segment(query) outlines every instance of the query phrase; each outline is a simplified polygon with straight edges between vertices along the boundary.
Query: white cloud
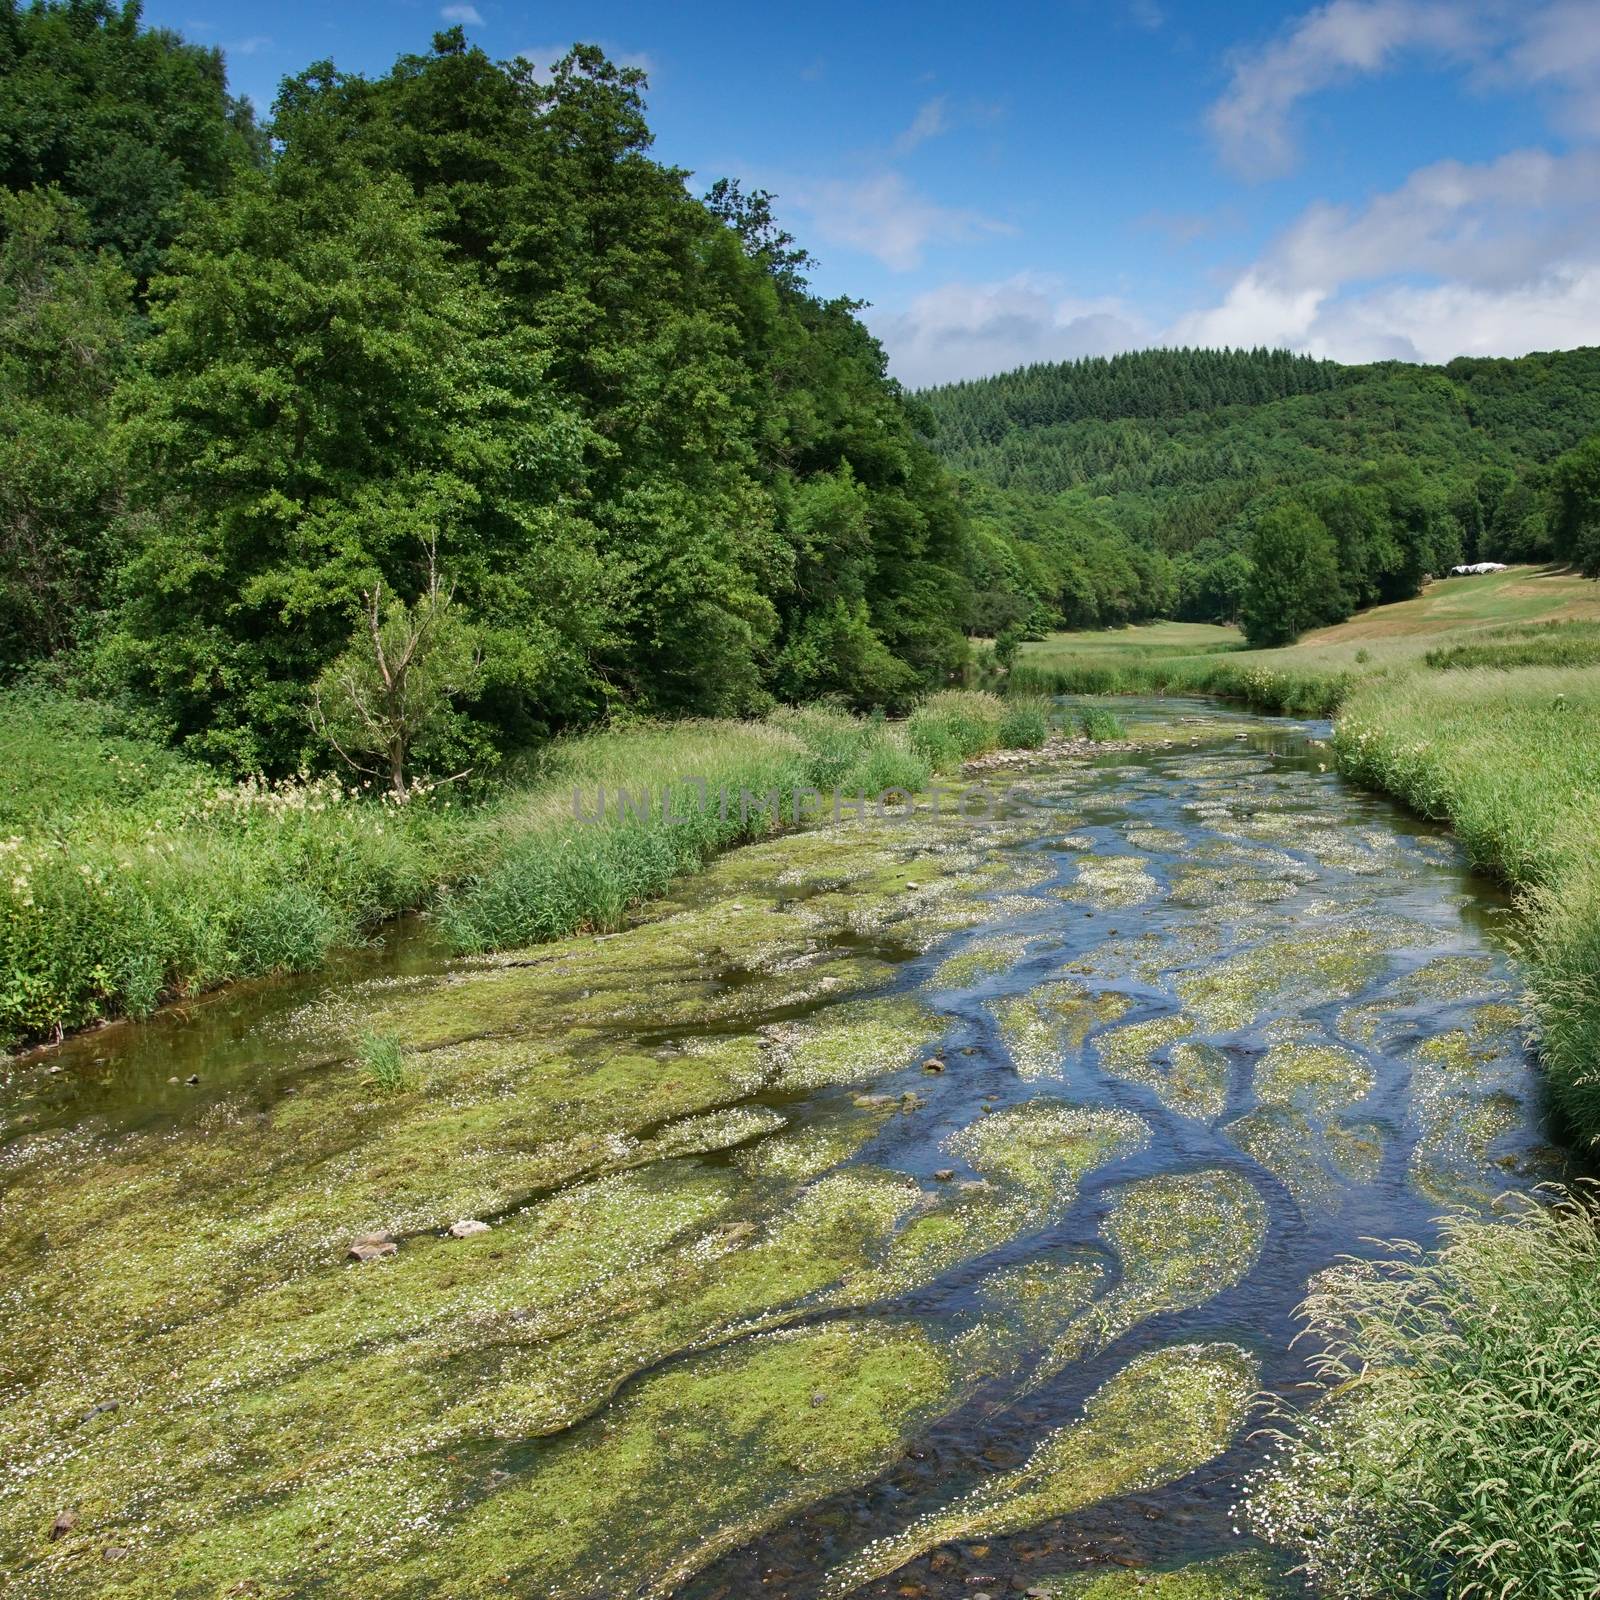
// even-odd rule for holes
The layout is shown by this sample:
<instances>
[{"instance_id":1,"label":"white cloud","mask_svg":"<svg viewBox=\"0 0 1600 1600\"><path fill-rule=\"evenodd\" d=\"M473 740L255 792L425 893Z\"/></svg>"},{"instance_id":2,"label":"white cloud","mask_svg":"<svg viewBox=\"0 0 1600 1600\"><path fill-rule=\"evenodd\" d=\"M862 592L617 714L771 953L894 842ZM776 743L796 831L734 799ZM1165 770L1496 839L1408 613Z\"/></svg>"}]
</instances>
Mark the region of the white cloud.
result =
<instances>
[{"instance_id":1,"label":"white cloud","mask_svg":"<svg viewBox=\"0 0 1600 1600\"><path fill-rule=\"evenodd\" d=\"M1059 281L1046 275L1022 274L998 283L949 283L915 297L903 312L869 312L868 322L889 353L891 373L912 388L994 373L1030 363L1112 353L1156 342L1156 332L1114 298L1083 300L1068 296Z\"/></svg>"},{"instance_id":2,"label":"white cloud","mask_svg":"<svg viewBox=\"0 0 1600 1600\"><path fill-rule=\"evenodd\" d=\"M969 210L942 206L919 193L900 173L886 170L860 179L824 179L779 186L786 202L808 213L817 238L863 251L894 270L911 270L921 265L926 248L934 244L966 242L984 235L1015 232L1009 225Z\"/></svg>"},{"instance_id":3,"label":"white cloud","mask_svg":"<svg viewBox=\"0 0 1600 1600\"><path fill-rule=\"evenodd\" d=\"M1233 280L1217 302L1158 327L1116 298L1074 299L1055 278L1023 274L997 283L949 284L915 297L903 311L872 313L870 323L889 351L892 372L912 387L993 373L1035 361L1058 360L1156 345L1281 346L1353 362L1389 359L1442 363L1460 355L1510 355L1600 343L1600 149L1579 148L1560 155L1537 149L1516 151L1486 163L1440 162L1419 169L1397 188L1355 207L1312 204Z\"/></svg>"},{"instance_id":4,"label":"white cloud","mask_svg":"<svg viewBox=\"0 0 1600 1600\"><path fill-rule=\"evenodd\" d=\"M1600 8L1591 0L1557 0L1530 16L1521 40L1511 49L1502 69L1490 69L1493 75L1556 92L1558 119L1580 137L1600 137Z\"/></svg>"},{"instance_id":5,"label":"white cloud","mask_svg":"<svg viewBox=\"0 0 1600 1600\"><path fill-rule=\"evenodd\" d=\"M895 139L892 148L896 156L905 155L922 143L948 130L951 126L945 97L939 96L925 102L919 109L911 124Z\"/></svg>"},{"instance_id":6,"label":"white cloud","mask_svg":"<svg viewBox=\"0 0 1600 1600\"><path fill-rule=\"evenodd\" d=\"M1208 121L1226 163L1249 176L1271 176L1289 169L1296 155L1291 116L1299 103L1313 93L1357 75L1383 71L1407 50L1423 49L1464 60L1480 48L1485 35L1475 5L1424 0L1333 0L1301 17L1265 47L1235 54L1229 88L1209 110Z\"/></svg>"},{"instance_id":7,"label":"white cloud","mask_svg":"<svg viewBox=\"0 0 1600 1600\"><path fill-rule=\"evenodd\" d=\"M1163 27L1167 19L1164 9L1154 0L1130 0L1129 9L1130 17L1137 26L1146 31L1153 32Z\"/></svg>"},{"instance_id":8,"label":"white cloud","mask_svg":"<svg viewBox=\"0 0 1600 1600\"><path fill-rule=\"evenodd\" d=\"M1172 341L1205 345L1275 343L1351 361L1391 357L1438 362L1462 353L1506 354L1600 342L1600 151L1579 149L1560 157L1541 150L1517 151L1481 165L1447 161L1418 170L1399 188L1355 209L1319 203L1311 207L1235 280L1219 304L1181 318L1168 333Z\"/></svg>"},{"instance_id":9,"label":"white cloud","mask_svg":"<svg viewBox=\"0 0 1600 1600\"><path fill-rule=\"evenodd\" d=\"M262 35L253 35L238 40L226 42L223 47L226 55L249 57L272 47L273 41L271 37Z\"/></svg>"},{"instance_id":10,"label":"white cloud","mask_svg":"<svg viewBox=\"0 0 1600 1600\"><path fill-rule=\"evenodd\" d=\"M1390 69L1408 55L1467 69L1473 86L1486 90L1536 89L1552 97L1558 122L1579 138L1600 137L1600 6L1593 0L1552 0L1521 6L1506 0L1332 0L1298 18L1266 45L1234 53L1229 86L1206 117L1225 163L1249 177L1266 177L1287 171L1296 159L1295 113L1302 101L1327 88Z\"/></svg>"},{"instance_id":11,"label":"white cloud","mask_svg":"<svg viewBox=\"0 0 1600 1600\"><path fill-rule=\"evenodd\" d=\"M440 12L441 19L464 25L483 26L483 18L474 5L466 4L451 4L443 7Z\"/></svg>"}]
</instances>

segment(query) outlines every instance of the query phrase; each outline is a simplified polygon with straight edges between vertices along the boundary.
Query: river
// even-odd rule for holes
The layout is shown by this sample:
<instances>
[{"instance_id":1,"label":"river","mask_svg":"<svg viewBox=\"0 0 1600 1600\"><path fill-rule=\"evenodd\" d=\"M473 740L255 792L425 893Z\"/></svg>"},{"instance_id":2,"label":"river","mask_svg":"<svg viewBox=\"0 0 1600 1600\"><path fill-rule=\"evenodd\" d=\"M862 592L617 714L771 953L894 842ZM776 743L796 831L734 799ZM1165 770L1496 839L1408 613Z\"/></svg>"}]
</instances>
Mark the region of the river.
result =
<instances>
[{"instance_id":1,"label":"river","mask_svg":"<svg viewBox=\"0 0 1600 1600\"><path fill-rule=\"evenodd\" d=\"M239 988L12 1063L0 1100L1 1560L17 1593L658 1596L999 1595L1082 1571L1254 1559L1234 1529L1241 1476L1263 1459L1253 1397L1305 1381L1293 1312L1310 1277L1382 1236L1429 1241L1432 1217L1556 1175L1521 1034L1508 905L1442 831L1344 783L1331 769L1325 727L1169 700L1116 703L1143 748L998 777L1028 791L985 818L866 818L730 852L623 933L465 963L446 959L419 920L313 976ZM373 1038L399 1040L406 1071L399 1087L368 1081L358 1058ZM383 1230L397 1245L384 1260L347 1261L351 1239Z\"/></svg>"}]
</instances>

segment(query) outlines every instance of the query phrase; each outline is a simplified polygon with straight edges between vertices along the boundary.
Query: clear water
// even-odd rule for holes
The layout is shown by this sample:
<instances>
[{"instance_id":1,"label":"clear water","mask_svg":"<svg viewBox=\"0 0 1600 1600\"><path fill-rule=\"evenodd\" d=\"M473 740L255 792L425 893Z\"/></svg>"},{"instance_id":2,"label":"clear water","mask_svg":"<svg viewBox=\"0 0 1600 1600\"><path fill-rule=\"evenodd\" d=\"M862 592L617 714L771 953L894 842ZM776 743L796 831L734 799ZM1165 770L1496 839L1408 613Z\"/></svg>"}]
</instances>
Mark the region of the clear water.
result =
<instances>
[{"instance_id":1,"label":"clear water","mask_svg":"<svg viewBox=\"0 0 1600 1600\"><path fill-rule=\"evenodd\" d=\"M1344 1254L1373 1254L1373 1237L1428 1240L1445 1205L1487 1206L1500 1191L1532 1185L1559 1165L1543 1136L1532 1069L1511 1019L1520 989L1502 940L1511 912L1496 888L1469 872L1448 835L1326 771L1325 728L1165 700L1115 702L1130 730L1169 743L1023 779L1038 802L1026 824L999 830L985 855L1001 854L1016 872L984 895L991 910L937 940L921 937L914 913L830 933L828 953L885 962L878 994L920 994L938 1013L940 1074L922 1072L922 1051L870 1089L922 1097L915 1115L893 1116L840 1164L909 1175L936 1197L969 1173L949 1142L963 1130L1045 1095L1085 1108L1121 1107L1149 1127L1144 1149L1093 1168L1064 1213L870 1308L873 1315L959 1328L998 1267L1083 1252L1103 1265L1108 1291L1128 1267L1107 1250L1103 1228L1115 1196L1152 1175L1223 1171L1244 1177L1265 1209L1265 1235L1236 1278L1184 1309L1147 1318L1045 1380L1026 1383L1026 1366L978 1389L908 1441L894 1466L752 1525L751 1536L709 1556L672 1591L697 1600L760 1594L806 1600L863 1547L1026 1460L1042 1437L1079 1416L1084 1399L1141 1352L1192 1340L1225 1340L1259 1356L1266 1386L1285 1393L1306 1376L1292 1313L1310 1276ZM457 972L419 921L312 977L236 988L142 1024L114 1026L10 1063L0 1102L0 1177L25 1173L32 1192L102 1161L124 1183L128 1159L157 1164L216 1130L218 1112L265 1117L350 1064L306 1019L347 1006L350 995L424 990ZM953 1597L1095 1565L1150 1566L1206 1557L1237 1544L1229 1523L1241 1472L1260 1459L1260 1443L1242 1436L1207 1465L1168 1484L1005 1535L945 1541L857 1593ZM711 976L730 991L749 983L755 1009L700 1032L754 1033L827 1019L832 1001L767 995L747 960L730 958ZM1071 1048L1030 1046L1018 1029L1030 1001L1068 979L1099 1006ZM745 1102L784 1117L787 1136L826 1122L861 1089L846 1083L799 1091L765 1083ZM0 1211L0 1259L16 1297L52 1273L51 1246L14 1207ZM597 1445L641 1381L699 1357L688 1347L651 1360L567 1432ZM536 1468L552 1444L545 1438L482 1444L482 1496ZM98 1337L92 1301L54 1287L66 1344ZM558 1592L598 1596L621 1593L599 1559L575 1561ZM618 1043L671 1049L686 1030L643 1023L605 1025ZM1176 1016L1186 1020L1174 1037L1118 1059L1116 1036ZM1174 1040L1207 1046L1197 1093L1171 1081ZM1344 1087L1294 1073L1295 1049L1332 1049ZM12 1407L28 1407L44 1378L21 1356L1 1394ZM653 1504L693 1504L701 1490L691 1473L649 1486ZM679 909L734 899L715 870L676 898ZM815 1295L783 1310L790 1325L855 1314ZM949 958L1007 941L993 968L948 977ZM333 1268L293 1262L281 1274L296 1283ZM693 1159L725 1169L738 1152L711 1150ZM365 1593L359 1574L334 1583L338 1593ZM70 1594L94 1574L52 1579ZM1291 1067L1272 1090L1268 1058ZM506 1593L554 1592L512 1579ZM26 1567L39 1553L0 1550Z\"/></svg>"}]
</instances>

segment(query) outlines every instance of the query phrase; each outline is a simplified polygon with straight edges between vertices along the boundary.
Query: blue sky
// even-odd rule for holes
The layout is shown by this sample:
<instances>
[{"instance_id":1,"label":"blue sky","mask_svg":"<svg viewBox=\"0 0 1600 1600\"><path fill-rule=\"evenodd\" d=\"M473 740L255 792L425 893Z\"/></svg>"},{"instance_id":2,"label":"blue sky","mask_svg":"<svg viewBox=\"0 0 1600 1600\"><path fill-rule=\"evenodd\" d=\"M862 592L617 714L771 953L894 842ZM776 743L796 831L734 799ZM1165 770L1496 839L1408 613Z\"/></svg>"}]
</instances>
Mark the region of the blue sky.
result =
<instances>
[{"instance_id":1,"label":"blue sky","mask_svg":"<svg viewBox=\"0 0 1600 1600\"><path fill-rule=\"evenodd\" d=\"M995 371L1025 362L1171 342L1282 344L1348 360L1512 353L1600 342L1600 0L1336 0L1321 6L1164 0L1059 0L1053 4L676 4L377 3L245 5L157 0L146 19L226 50L232 84L266 109L281 77L325 56L347 70L377 73L455 20L491 55L550 61L576 38L647 68L657 156L694 171L697 189L724 173L776 192L780 215L818 259L817 287L862 298L897 374L912 385Z\"/></svg>"}]
</instances>

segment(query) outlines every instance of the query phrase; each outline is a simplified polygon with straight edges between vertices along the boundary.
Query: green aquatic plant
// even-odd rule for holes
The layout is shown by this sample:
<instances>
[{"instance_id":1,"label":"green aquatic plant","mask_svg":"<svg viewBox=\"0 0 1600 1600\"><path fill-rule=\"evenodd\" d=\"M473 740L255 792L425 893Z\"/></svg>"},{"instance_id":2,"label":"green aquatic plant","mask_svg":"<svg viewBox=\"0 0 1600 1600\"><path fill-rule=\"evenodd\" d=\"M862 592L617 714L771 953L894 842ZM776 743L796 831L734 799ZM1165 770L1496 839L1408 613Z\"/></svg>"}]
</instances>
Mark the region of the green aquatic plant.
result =
<instances>
[{"instance_id":1,"label":"green aquatic plant","mask_svg":"<svg viewBox=\"0 0 1600 1600\"><path fill-rule=\"evenodd\" d=\"M1049 1340L1022 1389L1031 1392L1075 1362L1102 1348L1151 1317L1195 1308L1244 1278L1254 1268L1266 1237L1267 1210L1253 1184L1238 1172L1212 1168L1200 1172L1162 1175L1125 1184L1115 1189L1102 1232L1118 1257L1121 1273L1112 1289Z\"/></svg>"},{"instance_id":2,"label":"green aquatic plant","mask_svg":"<svg viewBox=\"0 0 1600 1600\"><path fill-rule=\"evenodd\" d=\"M922 1515L901 1532L876 1541L830 1574L822 1592L826 1600L838 1600L875 1578L891 1573L924 1552L947 1541L998 1536L1061 1516L1104 1499L1173 1481L1219 1454L1246 1421L1259 1370L1255 1360L1233 1344L1174 1346L1137 1357L1088 1398L1081 1421L1048 1433L1021 1467L994 1475L947 1506Z\"/></svg>"},{"instance_id":3,"label":"green aquatic plant","mask_svg":"<svg viewBox=\"0 0 1600 1600\"><path fill-rule=\"evenodd\" d=\"M928 986L931 991L964 989L987 976L1005 971L1015 964L1026 951L1027 941L1020 936L1001 935L976 941L942 961L930 976Z\"/></svg>"},{"instance_id":4,"label":"green aquatic plant","mask_svg":"<svg viewBox=\"0 0 1600 1600\"><path fill-rule=\"evenodd\" d=\"M1250 1024L1269 1009L1285 1010L1298 999L1351 998L1382 968L1386 948L1370 928L1334 923L1314 931L1264 939L1197 972L1179 977L1175 986L1185 1005L1211 1030L1238 1029Z\"/></svg>"},{"instance_id":5,"label":"green aquatic plant","mask_svg":"<svg viewBox=\"0 0 1600 1600\"><path fill-rule=\"evenodd\" d=\"M1025 1079L1066 1075L1093 1030L1120 1017L1132 1003L1128 997L1113 991L1091 992L1074 979L1057 979L1038 985L1021 995L1009 996L995 1002L991 1007L1018 1075Z\"/></svg>"},{"instance_id":6,"label":"green aquatic plant","mask_svg":"<svg viewBox=\"0 0 1600 1600\"><path fill-rule=\"evenodd\" d=\"M1147 859L1136 855L1088 856L1079 860L1074 880L1061 891L1064 897L1108 908L1124 908L1139 905L1155 897L1159 885L1149 872Z\"/></svg>"}]
</instances>

